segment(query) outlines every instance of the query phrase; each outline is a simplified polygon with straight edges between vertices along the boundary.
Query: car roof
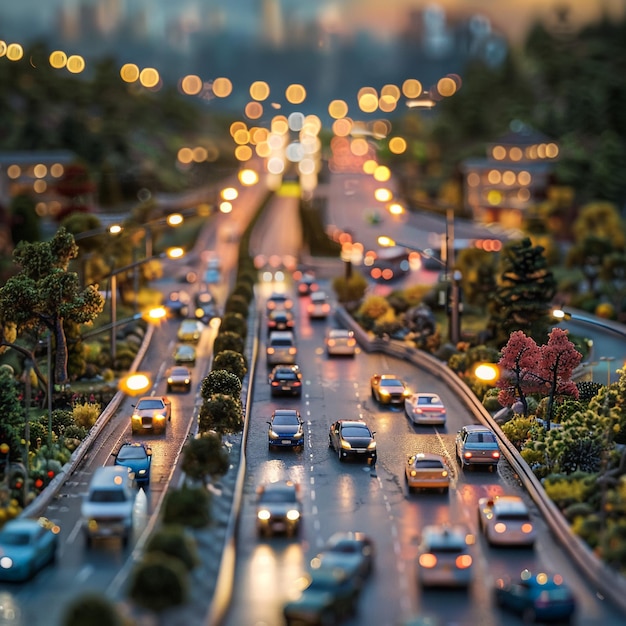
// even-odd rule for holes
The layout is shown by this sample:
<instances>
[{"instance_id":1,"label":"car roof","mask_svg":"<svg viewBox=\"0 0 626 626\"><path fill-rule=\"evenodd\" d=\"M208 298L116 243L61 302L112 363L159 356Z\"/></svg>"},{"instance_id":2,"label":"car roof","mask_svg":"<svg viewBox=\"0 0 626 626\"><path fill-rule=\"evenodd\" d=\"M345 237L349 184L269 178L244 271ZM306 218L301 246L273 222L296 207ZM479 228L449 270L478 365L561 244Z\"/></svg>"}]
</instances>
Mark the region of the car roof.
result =
<instances>
[{"instance_id":1,"label":"car roof","mask_svg":"<svg viewBox=\"0 0 626 626\"><path fill-rule=\"evenodd\" d=\"M331 337L348 337L352 335L353 335L353 331L346 329L329 329L328 332L328 336Z\"/></svg>"},{"instance_id":2,"label":"car roof","mask_svg":"<svg viewBox=\"0 0 626 626\"><path fill-rule=\"evenodd\" d=\"M295 337L292 331L272 331L270 334L269 338L270 342L273 339L283 339L287 338L291 340L295 340Z\"/></svg>"},{"instance_id":3,"label":"car roof","mask_svg":"<svg viewBox=\"0 0 626 626\"><path fill-rule=\"evenodd\" d=\"M467 538L468 531L465 527L444 525L429 525L424 527L423 532L423 542L425 546L433 547L456 546L466 547L468 545Z\"/></svg>"},{"instance_id":4,"label":"car roof","mask_svg":"<svg viewBox=\"0 0 626 626\"><path fill-rule=\"evenodd\" d=\"M445 464L445 460L443 456L435 453L420 452L409 456L409 458L413 458L416 461L420 460L429 461L440 461Z\"/></svg>"},{"instance_id":5,"label":"car roof","mask_svg":"<svg viewBox=\"0 0 626 626\"><path fill-rule=\"evenodd\" d=\"M90 488L105 488L117 486L122 486L116 482L116 477L128 478L130 473L129 467L118 465L110 466L99 467L95 470L90 483Z\"/></svg>"},{"instance_id":6,"label":"car roof","mask_svg":"<svg viewBox=\"0 0 626 626\"><path fill-rule=\"evenodd\" d=\"M4 524L0 530L0 532L10 531L33 532L35 529L43 527L37 520L32 518L15 518L10 520L9 520Z\"/></svg>"},{"instance_id":7,"label":"car roof","mask_svg":"<svg viewBox=\"0 0 626 626\"><path fill-rule=\"evenodd\" d=\"M365 427L369 428L366 422L362 420L356 420L340 419L336 421L343 427Z\"/></svg>"},{"instance_id":8,"label":"car roof","mask_svg":"<svg viewBox=\"0 0 626 626\"><path fill-rule=\"evenodd\" d=\"M327 541L326 546L331 546L339 543L348 542L369 543L373 543L373 540L366 534L360 531L340 531L333 534Z\"/></svg>"},{"instance_id":9,"label":"car roof","mask_svg":"<svg viewBox=\"0 0 626 626\"><path fill-rule=\"evenodd\" d=\"M267 492L268 491L298 491L298 486L294 481L288 480L281 480L283 481L270 482L259 485L259 490Z\"/></svg>"},{"instance_id":10,"label":"car roof","mask_svg":"<svg viewBox=\"0 0 626 626\"><path fill-rule=\"evenodd\" d=\"M439 400L441 403L441 399L439 395L435 393L427 392L417 392L413 394L414 399L415 398L431 398L434 400Z\"/></svg>"},{"instance_id":11,"label":"car roof","mask_svg":"<svg viewBox=\"0 0 626 626\"><path fill-rule=\"evenodd\" d=\"M273 369L275 372L288 370L289 371L300 372L300 367L296 364L277 364Z\"/></svg>"},{"instance_id":12,"label":"car roof","mask_svg":"<svg viewBox=\"0 0 626 626\"><path fill-rule=\"evenodd\" d=\"M481 425L477 425L474 424L470 425L466 425L462 428L468 432L488 432L493 434L493 432L489 427Z\"/></svg>"},{"instance_id":13,"label":"car roof","mask_svg":"<svg viewBox=\"0 0 626 626\"><path fill-rule=\"evenodd\" d=\"M190 371L188 367L184 366L174 366L170 368L170 373L173 374L186 375L190 374Z\"/></svg>"},{"instance_id":14,"label":"car roof","mask_svg":"<svg viewBox=\"0 0 626 626\"><path fill-rule=\"evenodd\" d=\"M523 500L517 496L500 496L494 500L492 508L500 513L504 512L511 513L515 512L518 513L527 513L528 510Z\"/></svg>"},{"instance_id":15,"label":"car roof","mask_svg":"<svg viewBox=\"0 0 626 626\"><path fill-rule=\"evenodd\" d=\"M294 415L298 416L299 412L297 410L293 409L278 409L274 410L273 415L279 415L283 416L290 415Z\"/></svg>"}]
</instances>

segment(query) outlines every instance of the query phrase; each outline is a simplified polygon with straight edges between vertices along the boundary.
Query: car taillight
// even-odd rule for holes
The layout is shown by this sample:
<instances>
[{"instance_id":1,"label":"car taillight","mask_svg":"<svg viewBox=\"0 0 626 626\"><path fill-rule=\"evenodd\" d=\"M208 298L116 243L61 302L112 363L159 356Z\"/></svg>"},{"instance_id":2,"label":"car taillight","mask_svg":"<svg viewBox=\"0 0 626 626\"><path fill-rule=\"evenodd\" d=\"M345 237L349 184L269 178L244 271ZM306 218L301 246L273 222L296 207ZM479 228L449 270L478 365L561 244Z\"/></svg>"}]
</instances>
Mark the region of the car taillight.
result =
<instances>
[{"instance_id":1,"label":"car taillight","mask_svg":"<svg viewBox=\"0 0 626 626\"><path fill-rule=\"evenodd\" d=\"M533 527L531 523L524 523L521 528L522 532L526 534L528 534L532 532L533 531Z\"/></svg>"},{"instance_id":2,"label":"car taillight","mask_svg":"<svg viewBox=\"0 0 626 626\"><path fill-rule=\"evenodd\" d=\"M289 354L294 355L298 352L297 351L295 347L291 347L290 349L289 347Z\"/></svg>"},{"instance_id":3,"label":"car taillight","mask_svg":"<svg viewBox=\"0 0 626 626\"><path fill-rule=\"evenodd\" d=\"M437 559L435 555L431 553L425 553L419 556L419 565L424 568L429 569L435 567L437 563Z\"/></svg>"},{"instance_id":4,"label":"car taillight","mask_svg":"<svg viewBox=\"0 0 626 626\"><path fill-rule=\"evenodd\" d=\"M468 459L472 457L472 453L468 451L466 451L463 456L464 456L464 458Z\"/></svg>"},{"instance_id":5,"label":"car taillight","mask_svg":"<svg viewBox=\"0 0 626 626\"><path fill-rule=\"evenodd\" d=\"M497 533L502 534L502 533L506 532L506 524L499 522L494 525L494 531Z\"/></svg>"},{"instance_id":6,"label":"car taillight","mask_svg":"<svg viewBox=\"0 0 626 626\"><path fill-rule=\"evenodd\" d=\"M500 458L500 453L499 451L495 451L492 453L492 457L498 459Z\"/></svg>"},{"instance_id":7,"label":"car taillight","mask_svg":"<svg viewBox=\"0 0 626 626\"><path fill-rule=\"evenodd\" d=\"M331 339L329 340L328 341L328 346L332 347L336 345L336 341L332 339Z\"/></svg>"},{"instance_id":8,"label":"car taillight","mask_svg":"<svg viewBox=\"0 0 626 626\"><path fill-rule=\"evenodd\" d=\"M267 349L267 354L274 354L275 350L274 348L270 347L268 348Z\"/></svg>"},{"instance_id":9,"label":"car taillight","mask_svg":"<svg viewBox=\"0 0 626 626\"><path fill-rule=\"evenodd\" d=\"M457 568L461 569L465 569L469 568L472 564L472 556L465 554L457 557L455 561Z\"/></svg>"}]
</instances>

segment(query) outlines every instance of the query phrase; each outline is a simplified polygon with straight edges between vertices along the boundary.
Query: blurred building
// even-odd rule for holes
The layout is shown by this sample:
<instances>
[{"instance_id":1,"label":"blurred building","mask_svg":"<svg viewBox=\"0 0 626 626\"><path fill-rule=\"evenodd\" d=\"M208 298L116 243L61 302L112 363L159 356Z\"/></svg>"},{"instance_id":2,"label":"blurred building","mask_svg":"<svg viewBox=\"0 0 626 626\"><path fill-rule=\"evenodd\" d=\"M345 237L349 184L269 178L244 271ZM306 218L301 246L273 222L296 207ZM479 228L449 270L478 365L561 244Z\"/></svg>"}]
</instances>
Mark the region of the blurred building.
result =
<instances>
[{"instance_id":1,"label":"blurred building","mask_svg":"<svg viewBox=\"0 0 626 626\"><path fill-rule=\"evenodd\" d=\"M559 155L558 145L547 136L520 123L513 123L511 131L488 145L486 158L471 158L462 162L461 169L464 179L464 200L465 208L470 210L475 220L481 223L498 223L504 228L520 228L527 208L545 199L550 177Z\"/></svg>"}]
</instances>

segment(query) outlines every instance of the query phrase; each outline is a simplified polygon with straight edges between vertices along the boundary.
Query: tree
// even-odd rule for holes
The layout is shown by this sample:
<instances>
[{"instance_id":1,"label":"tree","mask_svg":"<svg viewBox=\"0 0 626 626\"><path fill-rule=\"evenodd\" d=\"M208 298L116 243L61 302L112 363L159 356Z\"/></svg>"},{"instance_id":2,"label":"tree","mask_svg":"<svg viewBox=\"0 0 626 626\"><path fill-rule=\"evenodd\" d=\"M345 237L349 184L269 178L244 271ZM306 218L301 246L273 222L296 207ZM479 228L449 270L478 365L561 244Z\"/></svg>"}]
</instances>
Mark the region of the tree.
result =
<instances>
[{"instance_id":1,"label":"tree","mask_svg":"<svg viewBox=\"0 0 626 626\"><path fill-rule=\"evenodd\" d=\"M228 470L230 462L227 454L224 449L220 436L210 433L208 433L200 437L192 439L186 444L183 450L182 470L192 479L200 480L205 486L209 477L224 475Z\"/></svg>"},{"instance_id":2,"label":"tree","mask_svg":"<svg viewBox=\"0 0 626 626\"><path fill-rule=\"evenodd\" d=\"M201 433L206 433L213 430L219 434L234 433L239 431L242 425L243 413L242 405L240 399L224 394L214 394L207 400L203 404L200 409L199 416L199 428Z\"/></svg>"},{"instance_id":3,"label":"tree","mask_svg":"<svg viewBox=\"0 0 626 626\"><path fill-rule=\"evenodd\" d=\"M246 356L234 350L223 350L216 354L213 361L213 368L216 370L222 370L233 374L238 377L242 382L248 370Z\"/></svg>"},{"instance_id":4,"label":"tree","mask_svg":"<svg viewBox=\"0 0 626 626\"><path fill-rule=\"evenodd\" d=\"M548 404L545 428L549 431L556 399L560 397L578 397L578 390L571 378L572 372L579 363L582 357L567 336L567 332L559 328L554 328L549 335L547 343L539 347L532 338L528 337L521 331L513 333L503 350L499 363L501 375L496 385L501 390L497 400L504 406L511 406L518 401L522 404L524 416L528 416L527 394L540 393L548 396Z\"/></svg>"},{"instance_id":5,"label":"tree","mask_svg":"<svg viewBox=\"0 0 626 626\"><path fill-rule=\"evenodd\" d=\"M15 323L18 334L31 329L37 334L46 328L53 336L55 349L54 368L56 383L64 385L68 382L68 352L64 320L82 324L92 322L103 309L104 301L96 285L80 288L77 273L67 271L70 260L76 257L78 249L71 234L61 227L50 241L33 243L21 242L13 253L14 262L23 268L18 274L10 278L0 289L0 319L3 327L8 323ZM0 343L17 349L16 344L8 342L4 332Z\"/></svg>"},{"instance_id":6,"label":"tree","mask_svg":"<svg viewBox=\"0 0 626 626\"><path fill-rule=\"evenodd\" d=\"M203 380L201 386L201 395L204 400L208 400L214 394L219 393L229 395L235 398L240 398L242 389L241 379L235 374L230 371L222 369L213 369Z\"/></svg>"},{"instance_id":7,"label":"tree","mask_svg":"<svg viewBox=\"0 0 626 626\"><path fill-rule=\"evenodd\" d=\"M107 598L103 595L93 592L88 592L74 599L65 610L63 619L62 626L93 626L95 623L99 626L122 626L123 621L114 604Z\"/></svg>"},{"instance_id":8,"label":"tree","mask_svg":"<svg viewBox=\"0 0 626 626\"><path fill-rule=\"evenodd\" d=\"M243 354L245 347L243 338L239 335L231 331L225 331L218 334L215 339L213 349L215 354L216 354L225 350L232 350Z\"/></svg>"},{"instance_id":9,"label":"tree","mask_svg":"<svg viewBox=\"0 0 626 626\"><path fill-rule=\"evenodd\" d=\"M548 268L543 247L533 246L529 237L505 245L501 253L500 278L496 291L489 304L490 317L488 327L497 346L503 346L514 331L521 330L536 340L545 336L552 324L551 304L556 292L556 282L552 273Z\"/></svg>"},{"instance_id":10,"label":"tree","mask_svg":"<svg viewBox=\"0 0 626 626\"><path fill-rule=\"evenodd\" d=\"M21 442L24 436L25 416L24 410L20 402L18 384L11 371L8 367L0 367L0 405L0 443L5 443L9 445L11 458L14 460L21 458L23 446Z\"/></svg>"}]
</instances>

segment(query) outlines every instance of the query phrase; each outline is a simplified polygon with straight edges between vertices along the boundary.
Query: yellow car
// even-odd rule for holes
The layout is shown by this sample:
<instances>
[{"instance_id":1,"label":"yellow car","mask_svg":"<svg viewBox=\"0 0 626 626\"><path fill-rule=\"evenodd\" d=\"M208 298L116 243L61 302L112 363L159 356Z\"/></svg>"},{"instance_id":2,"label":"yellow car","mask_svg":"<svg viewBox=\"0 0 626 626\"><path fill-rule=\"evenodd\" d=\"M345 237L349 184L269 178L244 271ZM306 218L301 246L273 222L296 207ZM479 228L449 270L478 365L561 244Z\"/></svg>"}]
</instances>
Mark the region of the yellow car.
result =
<instances>
[{"instance_id":1,"label":"yellow car","mask_svg":"<svg viewBox=\"0 0 626 626\"><path fill-rule=\"evenodd\" d=\"M442 493L447 492L450 484L450 473L447 465L443 457L437 454L427 453L418 453L408 457L405 467L405 476L409 491L416 489L437 489Z\"/></svg>"},{"instance_id":2,"label":"yellow car","mask_svg":"<svg viewBox=\"0 0 626 626\"><path fill-rule=\"evenodd\" d=\"M377 374L372 376L370 381L372 398L382 404L404 405L406 399L411 396L411 392L403 381L394 375L388 374Z\"/></svg>"}]
</instances>

